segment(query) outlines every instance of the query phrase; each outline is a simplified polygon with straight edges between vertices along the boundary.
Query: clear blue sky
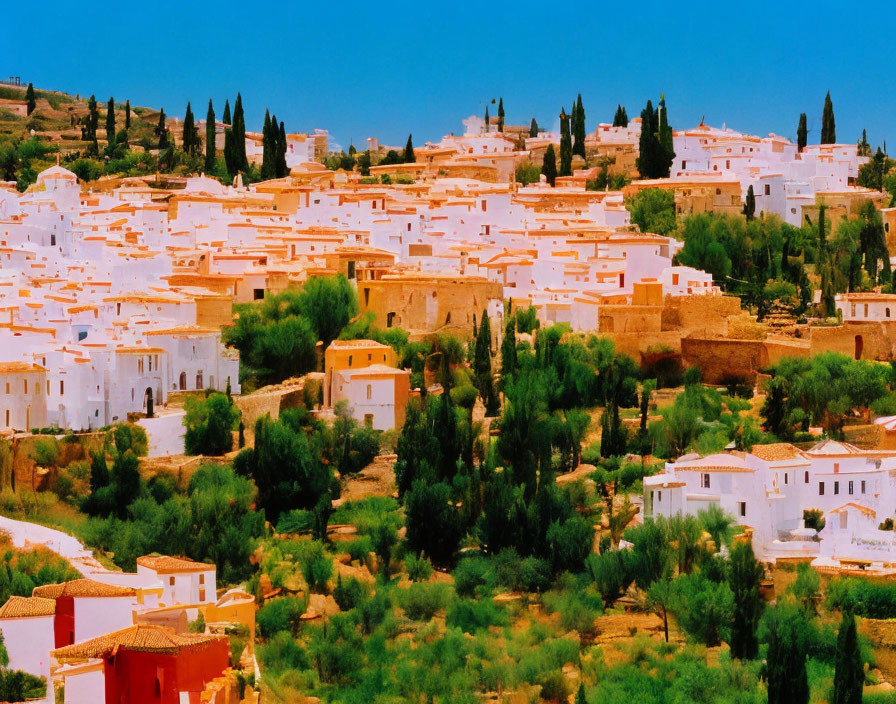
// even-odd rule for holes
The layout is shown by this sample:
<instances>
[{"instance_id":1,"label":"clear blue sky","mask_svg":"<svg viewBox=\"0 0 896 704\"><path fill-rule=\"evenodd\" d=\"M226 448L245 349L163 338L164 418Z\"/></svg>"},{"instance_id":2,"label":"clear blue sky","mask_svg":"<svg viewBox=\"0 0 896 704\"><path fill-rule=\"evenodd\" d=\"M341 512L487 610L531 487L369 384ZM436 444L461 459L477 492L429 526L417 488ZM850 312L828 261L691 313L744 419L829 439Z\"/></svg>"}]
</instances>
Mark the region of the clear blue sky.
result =
<instances>
[{"instance_id":1,"label":"clear blue sky","mask_svg":"<svg viewBox=\"0 0 896 704\"><path fill-rule=\"evenodd\" d=\"M554 125L562 104L568 111L576 93L582 92L590 132L598 122L611 120L617 103L626 105L630 118L638 115L648 97L655 101L664 91L674 128L694 126L705 113L707 122L764 135L771 131L794 138L799 112L807 112L811 143L818 140L825 91L832 91L839 141L856 141L864 127L873 146L888 138L896 152L896 97L891 50L896 20L892 5L874 2L615 2L611 3L491 2L442 3L428 2L232 2L79 3L43 0L35 7L28 3L4 3L0 21L0 76L19 75L41 87L165 108L169 114L182 115L188 99L201 119L211 96L220 117L225 98L242 91L249 129L259 129L266 106L285 122L288 132L327 128L336 142L363 147L367 136L379 136L381 143L403 144L412 130L416 145L462 129L461 120L471 114L482 115L486 102L502 95L509 123Z\"/></svg>"}]
</instances>

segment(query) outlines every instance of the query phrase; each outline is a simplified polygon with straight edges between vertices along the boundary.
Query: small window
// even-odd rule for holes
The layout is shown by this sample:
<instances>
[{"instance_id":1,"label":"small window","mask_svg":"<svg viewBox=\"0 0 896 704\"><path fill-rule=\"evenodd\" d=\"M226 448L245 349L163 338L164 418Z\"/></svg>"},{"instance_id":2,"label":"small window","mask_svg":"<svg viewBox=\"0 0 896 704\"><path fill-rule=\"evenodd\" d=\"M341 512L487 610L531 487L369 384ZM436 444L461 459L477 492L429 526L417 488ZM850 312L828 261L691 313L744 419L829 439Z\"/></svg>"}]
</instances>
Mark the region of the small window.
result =
<instances>
[{"instance_id":1,"label":"small window","mask_svg":"<svg viewBox=\"0 0 896 704\"><path fill-rule=\"evenodd\" d=\"M23 380L24 389L24 393L27 394L28 392L28 380L26 379Z\"/></svg>"},{"instance_id":2,"label":"small window","mask_svg":"<svg viewBox=\"0 0 896 704\"><path fill-rule=\"evenodd\" d=\"M865 480L861 480L860 487L861 493L864 494L866 493L866 484Z\"/></svg>"},{"instance_id":3,"label":"small window","mask_svg":"<svg viewBox=\"0 0 896 704\"><path fill-rule=\"evenodd\" d=\"M204 585L205 583L205 575L204 573L200 573L199 578L199 583L200 585Z\"/></svg>"},{"instance_id":4,"label":"small window","mask_svg":"<svg viewBox=\"0 0 896 704\"><path fill-rule=\"evenodd\" d=\"M786 486L789 482L789 475L786 471L783 476L784 476L784 483Z\"/></svg>"},{"instance_id":5,"label":"small window","mask_svg":"<svg viewBox=\"0 0 896 704\"><path fill-rule=\"evenodd\" d=\"M371 384L367 384L366 391L366 396L367 400L371 400L372 396L372 386Z\"/></svg>"},{"instance_id":6,"label":"small window","mask_svg":"<svg viewBox=\"0 0 896 704\"><path fill-rule=\"evenodd\" d=\"M364 417L364 425L369 428L373 427L373 414L365 414Z\"/></svg>"},{"instance_id":7,"label":"small window","mask_svg":"<svg viewBox=\"0 0 896 704\"><path fill-rule=\"evenodd\" d=\"M833 468L834 473L839 473L839 463L834 463Z\"/></svg>"},{"instance_id":8,"label":"small window","mask_svg":"<svg viewBox=\"0 0 896 704\"><path fill-rule=\"evenodd\" d=\"M172 576L170 577L169 578L169 586L174 586L175 582L175 578L176 577Z\"/></svg>"},{"instance_id":9,"label":"small window","mask_svg":"<svg viewBox=\"0 0 896 704\"><path fill-rule=\"evenodd\" d=\"M658 497L658 501L662 502L662 492L661 490L657 492Z\"/></svg>"},{"instance_id":10,"label":"small window","mask_svg":"<svg viewBox=\"0 0 896 704\"><path fill-rule=\"evenodd\" d=\"M349 367L351 367L353 362L353 355L349 355L348 362Z\"/></svg>"},{"instance_id":11,"label":"small window","mask_svg":"<svg viewBox=\"0 0 896 704\"><path fill-rule=\"evenodd\" d=\"M819 482L819 495L822 496L825 494L825 487L824 482Z\"/></svg>"},{"instance_id":12,"label":"small window","mask_svg":"<svg viewBox=\"0 0 896 704\"><path fill-rule=\"evenodd\" d=\"M770 194L770 184L765 184L764 190L764 194L767 196L771 195Z\"/></svg>"},{"instance_id":13,"label":"small window","mask_svg":"<svg viewBox=\"0 0 896 704\"><path fill-rule=\"evenodd\" d=\"M60 395L64 395L64 380L60 380L59 385L59 391Z\"/></svg>"},{"instance_id":14,"label":"small window","mask_svg":"<svg viewBox=\"0 0 896 704\"><path fill-rule=\"evenodd\" d=\"M703 473L701 477L701 488L710 488L710 473Z\"/></svg>"},{"instance_id":15,"label":"small window","mask_svg":"<svg viewBox=\"0 0 896 704\"><path fill-rule=\"evenodd\" d=\"M854 494L854 482L849 480L848 485L848 492L849 496Z\"/></svg>"},{"instance_id":16,"label":"small window","mask_svg":"<svg viewBox=\"0 0 896 704\"><path fill-rule=\"evenodd\" d=\"M738 506L739 516L741 517L745 517L746 515L746 502L742 501L738 502Z\"/></svg>"},{"instance_id":17,"label":"small window","mask_svg":"<svg viewBox=\"0 0 896 704\"><path fill-rule=\"evenodd\" d=\"M834 495L838 495L839 493L839 481L835 481L834 484L833 491Z\"/></svg>"},{"instance_id":18,"label":"small window","mask_svg":"<svg viewBox=\"0 0 896 704\"><path fill-rule=\"evenodd\" d=\"M253 300L260 300L264 299L264 288L254 288L253 291Z\"/></svg>"}]
</instances>

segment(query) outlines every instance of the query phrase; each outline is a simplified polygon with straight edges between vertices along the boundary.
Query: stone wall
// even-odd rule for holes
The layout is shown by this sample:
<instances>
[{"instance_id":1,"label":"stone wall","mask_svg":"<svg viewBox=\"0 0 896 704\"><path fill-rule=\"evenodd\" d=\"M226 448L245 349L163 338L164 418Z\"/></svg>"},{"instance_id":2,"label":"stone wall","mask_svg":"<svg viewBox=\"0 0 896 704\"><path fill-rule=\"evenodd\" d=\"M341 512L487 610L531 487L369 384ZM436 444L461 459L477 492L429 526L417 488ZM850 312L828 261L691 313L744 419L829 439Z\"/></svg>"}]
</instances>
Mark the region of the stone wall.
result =
<instances>
[{"instance_id":1,"label":"stone wall","mask_svg":"<svg viewBox=\"0 0 896 704\"><path fill-rule=\"evenodd\" d=\"M662 330L680 330L683 335L702 337L724 334L727 328L727 318L741 314L740 297L730 296L695 295L678 297L667 296L664 303L662 319Z\"/></svg>"},{"instance_id":2,"label":"stone wall","mask_svg":"<svg viewBox=\"0 0 896 704\"><path fill-rule=\"evenodd\" d=\"M893 359L896 351L896 330L893 323L872 322L864 323L855 323L849 322L839 326L823 327L814 327L810 328L811 354L813 355L828 351L838 352L854 358L885 360Z\"/></svg>"},{"instance_id":3,"label":"stone wall","mask_svg":"<svg viewBox=\"0 0 896 704\"><path fill-rule=\"evenodd\" d=\"M711 384L723 384L733 378L738 378L753 381L759 369L768 365L768 353L764 341L750 340L731 340L720 338L683 338L681 342L682 360L686 367L696 366L700 368L704 381Z\"/></svg>"},{"instance_id":4,"label":"stone wall","mask_svg":"<svg viewBox=\"0 0 896 704\"><path fill-rule=\"evenodd\" d=\"M602 333L624 332L657 333L661 331L663 311L661 306L635 305L601 305L598 309L598 330Z\"/></svg>"}]
</instances>

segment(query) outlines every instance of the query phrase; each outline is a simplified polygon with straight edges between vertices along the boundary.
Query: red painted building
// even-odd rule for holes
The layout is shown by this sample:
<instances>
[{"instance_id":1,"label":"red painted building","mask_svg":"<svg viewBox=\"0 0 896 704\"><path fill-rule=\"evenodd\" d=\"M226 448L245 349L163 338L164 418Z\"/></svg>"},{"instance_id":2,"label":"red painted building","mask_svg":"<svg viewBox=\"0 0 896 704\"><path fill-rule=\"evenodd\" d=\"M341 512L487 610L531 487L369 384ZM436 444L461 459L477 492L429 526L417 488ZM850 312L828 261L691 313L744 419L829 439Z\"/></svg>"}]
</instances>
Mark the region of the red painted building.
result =
<instances>
[{"instance_id":1,"label":"red painted building","mask_svg":"<svg viewBox=\"0 0 896 704\"><path fill-rule=\"evenodd\" d=\"M31 596L56 600L54 625L55 647L59 648L95 637L107 632L120 629L133 623L132 611L136 604L136 589L111 585L84 578L57 584L44 585L34 588Z\"/></svg>"},{"instance_id":2,"label":"red painted building","mask_svg":"<svg viewBox=\"0 0 896 704\"><path fill-rule=\"evenodd\" d=\"M180 704L185 701L198 704L206 683L222 674L229 666L229 642L226 636L195 634L179 634L170 629L159 626L137 625L95 639L57 649L52 653L59 663L73 665L93 659L102 660L106 704ZM102 701L100 692L96 692L96 703ZM70 685L66 682L66 693Z\"/></svg>"}]
</instances>

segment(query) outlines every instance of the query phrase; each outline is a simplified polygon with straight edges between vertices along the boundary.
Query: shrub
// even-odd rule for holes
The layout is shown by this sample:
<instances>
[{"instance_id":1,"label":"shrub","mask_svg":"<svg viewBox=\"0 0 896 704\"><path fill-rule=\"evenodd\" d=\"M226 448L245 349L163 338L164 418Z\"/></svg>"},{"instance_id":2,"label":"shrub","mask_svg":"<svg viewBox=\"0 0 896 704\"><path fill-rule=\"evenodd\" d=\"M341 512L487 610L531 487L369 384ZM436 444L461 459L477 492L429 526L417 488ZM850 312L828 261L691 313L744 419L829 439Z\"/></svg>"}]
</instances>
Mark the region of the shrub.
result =
<instances>
[{"instance_id":1,"label":"shrub","mask_svg":"<svg viewBox=\"0 0 896 704\"><path fill-rule=\"evenodd\" d=\"M333 593L334 600L342 611L347 611L352 609L359 605L366 595L367 591L363 585L355 578L349 578L343 582L341 575L337 578L337 583Z\"/></svg>"},{"instance_id":2,"label":"shrub","mask_svg":"<svg viewBox=\"0 0 896 704\"><path fill-rule=\"evenodd\" d=\"M403 609L407 617L413 620L428 621L438 612L447 608L453 599L453 593L449 584L438 583L416 583L397 593L399 606Z\"/></svg>"},{"instance_id":3,"label":"shrub","mask_svg":"<svg viewBox=\"0 0 896 704\"><path fill-rule=\"evenodd\" d=\"M470 633L492 626L503 626L509 624L507 613L491 599L474 600L457 599L448 610L446 621L448 626L460 628L463 632Z\"/></svg>"},{"instance_id":4,"label":"shrub","mask_svg":"<svg viewBox=\"0 0 896 704\"><path fill-rule=\"evenodd\" d=\"M299 558L303 576L311 591L321 593L325 592L327 583L333 572L333 563L331 558L325 554L322 544L317 541L312 541L309 548Z\"/></svg>"},{"instance_id":5,"label":"shrub","mask_svg":"<svg viewBox=\"0 0 896 704\"><path fill-rule=\"evenodd\" d=\"M480 557L469 557L461 560L452 573L455 584L455 589L458 595L464 597L470 597L475 596L482 592L485 587L490 584L492 578L490 565L487 559Z\"/></svg>"},{"instance_id":6,"label":"shrub","mask_svg":"<svg viewBox=\"0 0 896 704\"><path fill-rule=\"evenodd\" d=\"M548 701L560 702L565 701L569 695L569 688L566 676L559 670L552 670L544 675L541 679L541 698Z\"/></svg>"},{"instance_id":7,"label":"shrub","mask_svg":"<svg viewBox=\"0 0 896 704\"><path fill-rule=\"evenodd\" d=\"M428 559L410 554L405 559L405 568L410 580L416 582L424 582L428 580L433 572L432 566Z\"/></svg>"},{"instance_id":8,"label":"shrub","mask_svg":"<svg viewBox=\"0 0 896 704\"><path fill-rule=\"evenodd\" d=\"M256 624L260 635L265 638L272 638L276 633L283 632L296 633L301 615L306 611L306 602L298 597L283 597L268 601L256 614Z\"/></svg>"},{"instance_id":9,"label":"shrub","mask_svg":"<svg viewBox=\"0 0 896 704\"><path fill-rule=\"evenodd\" d=\"M301 670L309 668L310 664L304 649L289 633L280 630L266 643L259 644L258 649L259 660L267 671L278 673L288 670Z\"/></svg>"}]
</instances>

